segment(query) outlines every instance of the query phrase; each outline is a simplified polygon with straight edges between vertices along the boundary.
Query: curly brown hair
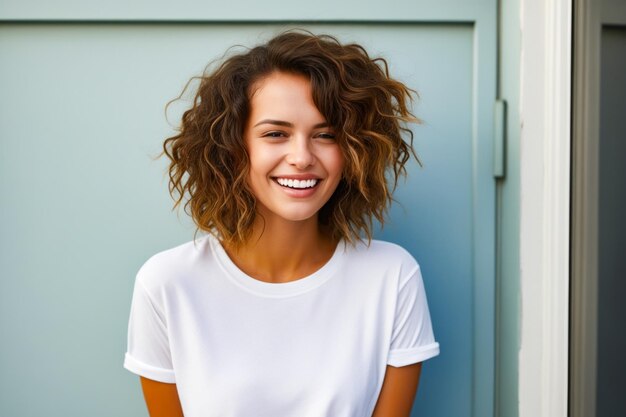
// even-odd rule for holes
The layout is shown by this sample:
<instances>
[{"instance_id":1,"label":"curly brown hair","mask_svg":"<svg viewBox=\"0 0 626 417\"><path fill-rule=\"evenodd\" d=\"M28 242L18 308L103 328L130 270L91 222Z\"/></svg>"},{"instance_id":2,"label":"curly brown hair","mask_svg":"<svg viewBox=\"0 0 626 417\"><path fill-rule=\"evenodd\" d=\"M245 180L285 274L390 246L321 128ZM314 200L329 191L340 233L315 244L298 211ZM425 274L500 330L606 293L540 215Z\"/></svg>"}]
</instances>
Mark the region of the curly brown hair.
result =
<instances>
[{"instance_id":1,"label":"curly brown hair","mask_svg":"<svg viewBox=\"0 0 626 417\"><path fill-rule=\"evenodd\" d=\"M420 122L408 109L415 91L389 76L387 62L382 58L371 58L363 47L357 44L341 44L335 37L298 30L292 30L280 34L264 44L227 58L215 69L199 77L200 83L191 108L184 112L178 134L166 139L162 149L169 159L169 192L175 201L174 209L188 196L184 208L200 230L218 234L226 244L239 246L249 237L256 214L256 200L247 183L249 160L244 140L244 128L250 113L250 97L252 84L272 73L278 71L304 75L311 81L314 104L336 132L336 139L345 160L343 176L335 192L319 213L319 222L333 239L342 238L352 243L365 237L371 239L374 218L382 224L400 175L406 175L406 164L412 155L420 162L413 148L413 134L406 124Z\"/></svg>"}]
</instances>

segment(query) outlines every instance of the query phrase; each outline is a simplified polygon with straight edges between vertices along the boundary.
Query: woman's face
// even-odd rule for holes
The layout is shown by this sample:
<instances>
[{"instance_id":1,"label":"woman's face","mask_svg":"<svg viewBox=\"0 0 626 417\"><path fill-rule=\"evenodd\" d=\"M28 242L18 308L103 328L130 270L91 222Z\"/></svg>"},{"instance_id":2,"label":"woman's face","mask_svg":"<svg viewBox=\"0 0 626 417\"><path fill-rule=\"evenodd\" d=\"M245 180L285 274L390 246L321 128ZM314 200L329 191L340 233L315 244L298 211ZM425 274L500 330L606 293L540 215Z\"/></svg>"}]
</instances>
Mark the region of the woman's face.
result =
<instances>
[{"instance_id":1,"label":"woman's face","mask_svg":"<svg viewBox=\"0 0 626 417\"><path fill-rule=\"evenodd\" d=\"M258 210L267 221L269 217L291 221L317 220L317 213L333 194L342 176L343 158L341 151L335 140L335 132L314 104L310 82L304 76L280 72L275 72L255 83L250 102L250 116L245 126L244 136L250 160L249 184L258 202Z\"/></svg>"}]
</instances>

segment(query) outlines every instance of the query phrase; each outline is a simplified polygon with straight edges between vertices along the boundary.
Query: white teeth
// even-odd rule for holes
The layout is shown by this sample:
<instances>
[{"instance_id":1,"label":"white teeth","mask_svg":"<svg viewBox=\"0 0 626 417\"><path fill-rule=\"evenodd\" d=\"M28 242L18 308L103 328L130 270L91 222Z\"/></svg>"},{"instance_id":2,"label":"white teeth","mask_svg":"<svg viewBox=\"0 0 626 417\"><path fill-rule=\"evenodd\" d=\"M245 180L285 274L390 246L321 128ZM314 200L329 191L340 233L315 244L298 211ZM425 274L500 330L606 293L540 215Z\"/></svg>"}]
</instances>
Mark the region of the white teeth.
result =
<instances>
[{"instance_id":1,"label":"white teeth","mask_svg":"<svg viewBox=\"0 0 626 417\"><path fill-rule=\"evenodd\" d=\"M314 187L318 181L317 179L301 180L297 180L281 178L277 178L277 181L280 185L285 186L292 188L302 189Z\"/></svg>"}]
</instances>

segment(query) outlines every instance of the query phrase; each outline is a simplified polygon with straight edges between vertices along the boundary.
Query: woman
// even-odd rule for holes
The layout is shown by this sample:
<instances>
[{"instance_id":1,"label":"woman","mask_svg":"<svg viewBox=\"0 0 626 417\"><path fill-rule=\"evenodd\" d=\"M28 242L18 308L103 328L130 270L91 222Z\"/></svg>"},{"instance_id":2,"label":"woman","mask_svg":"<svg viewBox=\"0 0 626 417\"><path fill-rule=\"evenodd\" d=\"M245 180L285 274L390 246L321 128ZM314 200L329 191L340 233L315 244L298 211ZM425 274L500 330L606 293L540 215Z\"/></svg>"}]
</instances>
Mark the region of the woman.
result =
<instances>
[{"instance_id":1,"label":"woman","mask_svg":"<svg viewBox=\"0 0 626 417\"><path fill-rule=\"evenodd\" d=\"M400 135L413 136L403 123L417 120L409 112L410 89L389 77L384 59L371 59L361 46L340 44L335 38L290 30L265 44L227 59L216 70L202 78L192 109L184 113L180 133L164 141L164 151L170 159L170 190L178 205L186 198L186 207L204 237L152 256L137 273L131 313L125 367L140 376L150 416L314 417L369 416L409 416L418 383L422 361L440 353L432 329L419 266L410 254L396 245L371 239L372 219L382 221L394 187L414 149Z\"/></svg>"}]
</instances>

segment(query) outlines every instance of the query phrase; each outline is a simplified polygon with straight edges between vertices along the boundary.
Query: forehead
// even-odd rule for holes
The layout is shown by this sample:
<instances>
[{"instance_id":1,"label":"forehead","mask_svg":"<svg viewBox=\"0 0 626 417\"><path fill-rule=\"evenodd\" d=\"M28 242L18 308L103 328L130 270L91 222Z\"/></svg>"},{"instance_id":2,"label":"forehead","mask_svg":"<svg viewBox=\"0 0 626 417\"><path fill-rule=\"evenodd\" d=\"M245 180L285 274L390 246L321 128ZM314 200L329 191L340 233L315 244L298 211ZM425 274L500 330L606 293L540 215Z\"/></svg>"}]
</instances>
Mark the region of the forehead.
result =
<instances>
[{"instance_id":1,"label":"forehead","mask_svg":"<svg viewBox=\"0 0 626 417\"><path fill-rule=\"evenodd\" d=\"M275 70L255 81L251 86L250 96L251 100L261 92L271 92L279 90L283 87L288 88L308 88L310 91L310 82L305 75L295 73L279 71Z\"/></svg>"},{"instance_id":2,"label":"forehead","mask_svg":"<svg viewBox=\"0 0 626 417\"><path fill-rule=\"evenodd\" d=\"M250 115L251 119L269 117L273 118L282 117L298 118L305 116L306 119L312 118L325 120L315 105L313 100L311 84L309 80L304 75L280 72L274 72L252 84L250 99Z\"/></svg>"}]
</instances>

